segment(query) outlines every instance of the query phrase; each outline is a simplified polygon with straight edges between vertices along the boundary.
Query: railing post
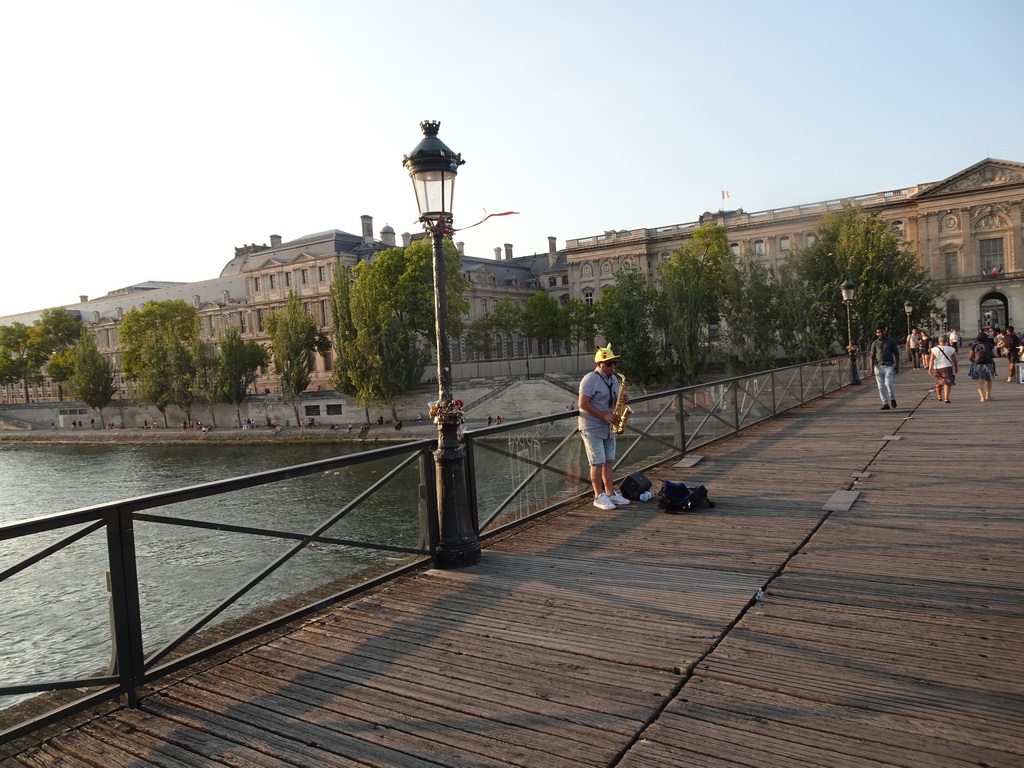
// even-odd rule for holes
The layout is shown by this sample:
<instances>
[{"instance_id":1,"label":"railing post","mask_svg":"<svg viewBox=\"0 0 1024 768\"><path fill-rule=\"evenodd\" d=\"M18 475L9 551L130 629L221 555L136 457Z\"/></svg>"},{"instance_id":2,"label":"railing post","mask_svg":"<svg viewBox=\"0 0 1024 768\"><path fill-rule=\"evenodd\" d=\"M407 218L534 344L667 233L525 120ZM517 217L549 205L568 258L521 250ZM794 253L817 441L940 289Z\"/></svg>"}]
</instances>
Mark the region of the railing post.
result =
<instances>
[{"instance_id":1,"label":"railing post","mask_svg":"<svg viewBox=\"0 0 1024 768\"><path fill-rule=\"evenodd\" d=\"M739 387L736 385L736 381L729 384L729 388L731 396L733 414L734 432L738 434L740 427L740 414L738 394Z\"/></svg>"},{"instance_id":2,"label":"railing post","mask_svg":"<svg viewBox=\"0 0 1024 768\"><path fill-rule=\"evenodd\" d=\"M466 454L465 465L467 492L468 496L467 501L472 524L478 538L480 534L478 500L475 467L475 454L473 440L466 435L463 440L464 449Z\"/></svg>"},{"instance_id":3,"label":"railing post","mask_svg":"<svg viewBox=\"0 0 1024 768\"><path fill-rule=\"evenodd\" d=\"M676 440L682 454L686 454L686 440L685 417L686 416L684 398L684 393L679 393L675 395L676 407L676 417L675 434Z\"/></svg>"},{"instance_id":4,"label":"railing post","mask_svg":"<svg viewBox=\"0 0 1024 768\"><path fill-rule=\"evenodd\" d=\"M135 544L132 513L119 506L113 509L107 516L107 533L111 599L113 611L113 638L116 672L121 690L122 703L129 707L137 707L137 689L142 683L144 675L144 662L140 605Z\"/></svg>"},{"instance_id":5,"label":"railing post","mask_svg":"<svg viewBox=\"0 0 1024 768\"><path fill-rule=\"evenodd\" d=\"M799 387L799 393L800 403L802 406L805 402L804 377L803 375L804 373L805 365L800 365L798 369Z\"/></svg>"},{"instance_id":6,"label":"railing post","mask_svg":"<svg viewBox=\"0 0 1024 768\"><path fill-rule=\"evenodd\" d=\"M769 379L771 387L772 399L772 416L778 416L778 406L776 394L777 384L774 370L769 372Z\"/></svg>"},{"instance_id":7,"label":"railing post","mask_svg":"<svg viewBox=\"0 0 1024 768\"><path fill-rule=\"evenodd\" d=\"M421 535L424 540L424 549L430 552L435 552L440 542L436 470L436 466L431 452L423 450L420 454L419 465L420 483L419 502L421 521Z\"/></svg>"}]
</instances>

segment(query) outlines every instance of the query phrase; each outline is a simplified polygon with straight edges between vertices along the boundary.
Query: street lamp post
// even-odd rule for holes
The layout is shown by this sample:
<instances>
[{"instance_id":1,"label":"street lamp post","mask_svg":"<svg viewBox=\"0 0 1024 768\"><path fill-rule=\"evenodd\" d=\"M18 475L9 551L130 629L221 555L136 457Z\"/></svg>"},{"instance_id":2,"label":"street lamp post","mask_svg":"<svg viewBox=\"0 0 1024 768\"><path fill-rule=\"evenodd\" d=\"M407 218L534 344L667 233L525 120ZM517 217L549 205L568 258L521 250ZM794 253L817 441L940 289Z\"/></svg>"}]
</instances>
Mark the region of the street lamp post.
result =
<instances>
[{"instance_id":1,"label":"street lamp post","mask_svg":"<svg viewBox=\"0 0 1024 768\"><path fill-rule=\"evenodd\" d=\"M435 555L435 565L440 568L461 568L478 563L481 556L479 539L470 509L466 476L466 455L458 440L458 429L463 420L462 403L452 397L452 379L443 237L452 235L452 196L458 168L465 161L437 138L439 121L425 121L419 124L425 136L403 160L413 182L421 221L432 240L438 393L438 401L431 406L430 413L438 427L438 446L434 454L440 540Z\"/></svg>"},{"instance_id":2,"label":"street lamp post","mask_svg":"<svg viewBox=\"0 0 1024 768\"><path fill-rule=\"evenodd\" d=\"M841 290L843 301L847 308L848 330L848 342L847 349L850 360L851 371L850 375L851 379L850 383L858 386L861 382L858 369L856 351L852 339L852 324L851 307L855 294L855 285L851 280L847 279L841 286Z\"/></svg>"}]
</instances>

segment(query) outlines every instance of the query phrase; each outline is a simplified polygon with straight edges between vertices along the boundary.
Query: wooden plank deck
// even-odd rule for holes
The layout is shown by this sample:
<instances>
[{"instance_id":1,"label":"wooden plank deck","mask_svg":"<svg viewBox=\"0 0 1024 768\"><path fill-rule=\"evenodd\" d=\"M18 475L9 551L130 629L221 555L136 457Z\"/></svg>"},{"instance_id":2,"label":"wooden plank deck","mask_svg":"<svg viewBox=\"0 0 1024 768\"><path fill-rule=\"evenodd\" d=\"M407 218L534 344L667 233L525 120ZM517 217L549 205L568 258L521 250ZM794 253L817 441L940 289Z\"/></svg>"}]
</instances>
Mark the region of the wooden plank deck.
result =
<instances>
[{"instance_id":1,"label":"wooden plank deck","mask_svg":"<svg viewBox=\"0 0 1024 768\"><path fill-rule=\"evenodd\" d=\"M2 766L190 767L209 766L611 766L778 767L803 766L1024 766L1024 503L1019 426L1024 386L996 382L993 401L982 405L964 375L949 405L935 401L925 372L905 370L898 378L900 409L881 413L872 380L702 451L706 458L692 468L667 468L651 477L706 484L717 507L678 517L659 513L652 502L603 513L586 503L488 546L480 566L453 572L429 571L402 579L149 691L140 709L102 713L0 762ZM824 511L836 490L860 492L849 510Z\"/></svg>"}]
</instances>

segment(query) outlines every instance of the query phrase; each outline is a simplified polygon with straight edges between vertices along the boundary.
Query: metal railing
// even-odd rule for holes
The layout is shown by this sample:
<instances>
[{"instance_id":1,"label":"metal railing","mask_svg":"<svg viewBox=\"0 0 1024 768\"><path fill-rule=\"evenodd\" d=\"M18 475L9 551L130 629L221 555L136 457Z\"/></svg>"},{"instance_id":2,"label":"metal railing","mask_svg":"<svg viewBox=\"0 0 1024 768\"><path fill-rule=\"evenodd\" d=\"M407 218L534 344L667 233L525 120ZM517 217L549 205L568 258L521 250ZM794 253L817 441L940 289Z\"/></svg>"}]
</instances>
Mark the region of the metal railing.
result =
<instances>
[{"instance_id":1,"label":"metal railing","mask_svg":"<svg viewBox=\"0 0 1024 768\"><path fill-rule=\"evenodd\" d=\"M850 383L849 358L845 356L644 395L630 394L631 417L625 432L618 439L615 473L617 477L659 466L707 444L740 431ZM470 492L481 537L485 539L522 522L566 506L591 493L589 469L577 428L577 411L528 419L470 431L466 435ZM858 364L862 371L867 359L861 354Z\"/></svg>"},{"instance_id":2,"label":"metal railing","mask_svg":"<svg viewBox=\"0 0 1024 768\"><path fill-rule=\"evenodd\" d=\"M105 536L105 546L99 547L109 579L111 665L106 673L65 677L56 674L57 662L41 678L0 686L0 697L63 691L44 714L20 719L18 706L0 712L0 743L19 737L77 711L117 697L133 707L141 687L197 661L430 562L439 541L432 440L425 440L104 504L0 526L0 543L26 543L41 535L44 544L12 563L0 562L0 588L6 589L10 580L94 534ZM633 414L619 442L616 475L648 470L849 384L850 368L846 356L630 398ZM591 493L588 467L572 411L468 431L464 436L470 504L482 539L572 503ZM252 566L247 581L181 630L144 631L143 597L139 577L138 531L151 526L184 527L286 542L286 548L263 567ZM313 530L302 532L228 522L221 513L227 495L245 489L315 476L376 462L380 478L327 515ZM310 593L309 599L286 602L255 622L228 622L229 609L299 554L312 546L376 553L345 572L317 571L329 584ZM331 531L360 505L390 487L390 504L417 512L416 542L352 540ZM217 500L177 514L167 514L167 508L200 500ZM213 631L218 618L228 630ZM159 546L149 557L161 558Z\"/></svg>"},{"instance_id":3,"label":"metal railing","mask_svg":"<svg viewBox=\"0 0 1024 768\"><path fill-rule=\"evenodd\" d=\"M204 658L427 563L438 540L436 504L432 494L434 441L424 440L115 502L28 520L0 525L0 543L43 536L45 546L0 569L0 588L6 588L12 578L81 542L92 534L105 535L105 558L109 584L112 661L107 673L73 677L46 676L42 679L0 686L0 697L58 691L83 690L87 693L67 703L55 698L56 706L48 713L19 723L1 711L0 742L16 738L74 712L117 697L134 706L138 688ZM287 547L228 596L168 640L167 631L153 632L159 641L153 649L143 646L144 615L140 595L138 533L143 525L187 527L284 541ZM380 479L355 495L309 532L229 523L216 517L225 495L250 488L328 473L368 463L379 464ZM349 564L349 571L327 575L326 580L336 580L338 587L302 605L278 611L277 615L224 637L200 633L232 606L310 546L378 553L376 568ZM418 511L419 529L412 545L398 545L384 541L362 541L331 534L331 530L378 492L396 487L396 478L415 471L416 477L403 483L405 499L398 502ZM200 510L213 518L153 513L177 504L215 498L219 501ZM398 564L379 562L386 557L399 560Z\"/></svg>"}]
</instances>

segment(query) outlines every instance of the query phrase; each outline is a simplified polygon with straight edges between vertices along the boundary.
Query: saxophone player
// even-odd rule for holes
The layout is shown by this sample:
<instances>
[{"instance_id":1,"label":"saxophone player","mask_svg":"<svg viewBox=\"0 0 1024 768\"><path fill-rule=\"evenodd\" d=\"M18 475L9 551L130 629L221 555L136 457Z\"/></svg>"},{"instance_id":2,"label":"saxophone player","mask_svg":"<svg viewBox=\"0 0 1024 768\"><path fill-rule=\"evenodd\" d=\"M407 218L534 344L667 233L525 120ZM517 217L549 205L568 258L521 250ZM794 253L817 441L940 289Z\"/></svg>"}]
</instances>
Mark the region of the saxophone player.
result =
<instances>
[{"instance_id":1,"label":"saxophone player","mask_svg":"<svg viewBox=\"0 0 1024 768\"><path fill-rule=\"evenodd\" d=\"M616 435L612 428L619 421L614 411L623 382L616 374L618 357L613 353L610 342L606 347L598 348L595 355L595 370L585 375L580 381L578 399L578 424L590 466L590 477L594 494L594 507L605 510L613 510L617 506L625 506L630 502L613 488L613 466L616 456Z\"/></svg>"}]
</instances>

